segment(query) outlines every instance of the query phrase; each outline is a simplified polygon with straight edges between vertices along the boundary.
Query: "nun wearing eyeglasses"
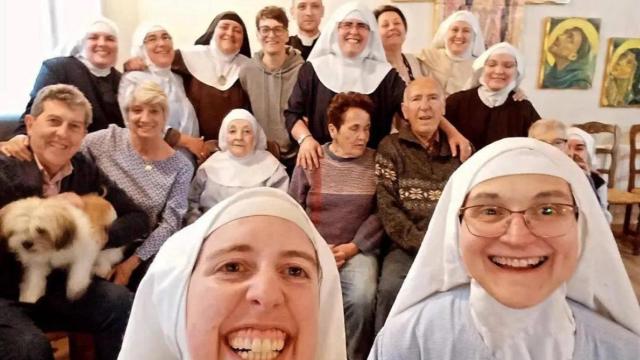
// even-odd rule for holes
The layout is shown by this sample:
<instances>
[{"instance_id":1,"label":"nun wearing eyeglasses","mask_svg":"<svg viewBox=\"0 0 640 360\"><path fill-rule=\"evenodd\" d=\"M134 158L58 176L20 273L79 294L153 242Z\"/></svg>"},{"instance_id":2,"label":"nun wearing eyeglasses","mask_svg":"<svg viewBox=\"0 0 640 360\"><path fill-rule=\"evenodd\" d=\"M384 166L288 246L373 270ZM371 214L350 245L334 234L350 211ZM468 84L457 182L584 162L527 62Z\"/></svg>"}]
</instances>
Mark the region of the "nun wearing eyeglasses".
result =
<instances>
[{"instance_id":1,"label":"nun wearing eyeglasses","mask_svg":"<svg viewBox=\"0 0 640 360\"><path fill-rule=\"evenodd\" d=\"M416 259L402 287L388 319L377 338L369 359L582 359L637 359L640 352L640 310L611 232L585 175L572 160L552 146L533 139L511 138L497 141L477 153L454 173L445 188Z\"/></svg>"},{"instance_id":2,"label":"nun wearing eyeglasses","mask_svg":"<svg viewBox=\"0 0 640 360\"><path fill-rule=\"evenodd\" d=\"M472 88L447 96L445 113L447 118L473 145L477 151L491 143L506 137L526 137L531 124L541 118L529 100L515 100L514 95L524 76L524 59L520 54L517 49L508 43L502 42L492 46L473 62L474 75L471 81Z\"/></svg>"},{"instance_id":3,"label":"nun wearing eyeglasses","mask_svg":"<svg viewBox=\"0 0 640 360\"><path fill-rule=\"evenodd\" d=\"M347 2L338 8L326 24L306 63L301 66L296 84L289 99L288 107L285 111L286 126L291 135L299 144L297 163L306 169L316 169L319 165L319 157L325 156L321 144L332 141L328 129L327 109L332 98L338 93L352 91L368 95L374 104L371 121L371 131L367 147L376 149L380 141L391 132L393 116L400 111L405 85L404 81L398 73L387 61L375 17L370 9L358 2ZM446 120L441 127L447 134L453 147L460 146L463 152L468 150L468 141Z\"/></svg>"}]
</instances>

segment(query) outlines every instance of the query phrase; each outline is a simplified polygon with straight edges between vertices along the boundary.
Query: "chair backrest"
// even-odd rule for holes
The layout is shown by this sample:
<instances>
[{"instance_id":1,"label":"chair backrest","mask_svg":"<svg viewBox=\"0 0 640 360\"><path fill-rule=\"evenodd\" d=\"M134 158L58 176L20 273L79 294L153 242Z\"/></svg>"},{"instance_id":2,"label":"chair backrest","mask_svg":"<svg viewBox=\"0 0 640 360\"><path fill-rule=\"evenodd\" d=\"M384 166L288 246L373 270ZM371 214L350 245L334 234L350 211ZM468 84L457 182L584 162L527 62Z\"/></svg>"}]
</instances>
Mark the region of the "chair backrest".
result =
<instances>
[{"instance_id":1,"label":"chair backrest","mask_svg":"<svg viewBox=\"0 0 640 360\"><path fill-rule=\"evenodd\" d=\"M630 136L630 152L629 156L630 160L629 170L629 174L628 191L630 191L636 187L635 181L636 175L640 175L640 170L636 162L636 157L640 154L640 150L637 144L637 135L640 134L640 124L635 124L637 125L632 125L629 132Z\"/></svg>"},{"instance_id":2,"label":"chair backrest","mask_svg":"<svg viewBox=\"0 0 640 360\"><path fill-rule=\"evenodd\" d=\"M594 121L581 124L574 124L573 126L577 127L591 134L610 133L612 137L613 142L611 146L600 146L596 145L596 155L600 154L604 154L611 159L608 163L605 157L602 168L595 169L601 174L607 176L608 187L613 188L615 184L615 174L616 170L619 139L620 130L618 126L614 124L608 124Z\"/></svg>"}]
</instances>

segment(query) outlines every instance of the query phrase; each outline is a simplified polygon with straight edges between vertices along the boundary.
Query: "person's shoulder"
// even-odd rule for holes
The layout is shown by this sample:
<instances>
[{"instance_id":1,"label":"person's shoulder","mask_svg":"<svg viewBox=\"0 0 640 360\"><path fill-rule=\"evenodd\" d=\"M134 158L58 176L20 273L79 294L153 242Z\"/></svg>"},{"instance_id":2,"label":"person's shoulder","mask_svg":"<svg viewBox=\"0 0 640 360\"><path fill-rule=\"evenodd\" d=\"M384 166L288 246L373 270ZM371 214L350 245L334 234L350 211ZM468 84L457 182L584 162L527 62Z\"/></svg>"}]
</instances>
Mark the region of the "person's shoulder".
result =
<instances>
[{"instance_id":1,"label":"person's shoulder","mask_svg":"<svg viewBox=\"0 0 640 360\"><path fill-rule=\"evenodd\" d=\"M640 337L629 330L574 301L569 301L570 306L576 323L576 351L581 351L592 358L599 358L598 354L606 355L605 358L618 359L637 359L640 353Z\"/></svg>"}]
</instances>

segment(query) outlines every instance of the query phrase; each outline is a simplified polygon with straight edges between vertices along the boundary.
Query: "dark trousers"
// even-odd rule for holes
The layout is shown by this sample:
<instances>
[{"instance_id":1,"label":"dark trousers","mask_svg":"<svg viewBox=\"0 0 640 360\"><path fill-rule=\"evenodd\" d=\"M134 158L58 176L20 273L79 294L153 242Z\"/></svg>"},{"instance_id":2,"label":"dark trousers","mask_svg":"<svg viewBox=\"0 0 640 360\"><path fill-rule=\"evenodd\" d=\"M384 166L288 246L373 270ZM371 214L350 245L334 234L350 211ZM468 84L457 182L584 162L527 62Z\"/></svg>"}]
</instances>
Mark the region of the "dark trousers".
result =
<instances>
[{"instance_id":1,"label":"dark trousers","mask_svg":"<svg viewBox=\"0 0 640 360\"><path fill-rule=\"evenodd\" d=\"M382 262L382 269L378 284L375 321L375 332L378 333L383 326L400 289L416 256L410 254L399 248L394 248L384 258Z\"/></svg>"},{"instance_id":2,"label":"dark trousers","mask_svg":"<svg viewBox=\"0 0 640 360\"><path fill-rule=\"evenodd\" d=\"M66 277L61 274L53 274L49 279L46 294L35 304L26 304L11 300L0 298L0 360L30 360L53 359L52 350L44 333L46 331L73 331L90 333L94 336L95 352L98 360L116 359L119 352L127 323L134 295L126 288L101 279L94 279L83 297L74 302L67 300L65 293Z\"/></svg>"}]
</instances>

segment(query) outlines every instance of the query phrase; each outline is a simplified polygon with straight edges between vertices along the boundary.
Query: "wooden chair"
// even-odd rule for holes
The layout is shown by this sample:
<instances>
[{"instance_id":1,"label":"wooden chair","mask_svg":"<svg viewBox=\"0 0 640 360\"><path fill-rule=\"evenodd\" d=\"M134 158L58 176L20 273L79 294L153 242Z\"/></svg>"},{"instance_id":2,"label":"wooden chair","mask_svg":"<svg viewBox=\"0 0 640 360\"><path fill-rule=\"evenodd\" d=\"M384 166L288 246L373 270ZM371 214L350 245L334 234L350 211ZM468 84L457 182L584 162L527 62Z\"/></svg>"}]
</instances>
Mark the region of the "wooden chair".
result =
<instances>
[{"instance_id":1,"label":"wooden chair","mask_svg":"<svg viewBox=\"0 0 640 360\"><path fill-rule=\"evenodd\" d=\"M59 342L66 338L68 341L69 347L68 360L91 360L95 359L95 354L93 338L90 334L73 332L55 331L45 333L53 348L54 343L59 344ZM56 354L55 359L59 358L58 354Z\"/></svg>"},{"instance_id":2,"label":"wooden chair","mask_svg":"<svg viewBox=\"0 0 640 360\"><path fill-rule=\"evenodd\" d=\"M602 167L595 169L600 173L607 176L608 188L608 192L607 196L609 205L625 205L625 216L622 237L632 242L634 255L640 255L640 237L639 228L635 231L631 231L630 224L631 213L635 204L640 205L640 189L635 187L635 175L640 174L640 170L637 170L635 164L635 153L637 153L635 142L635 135L640 130L640 126L634 124L630 133L631 144L630 167L630 174L628 188L627 192L615 188L615 175L617 160L620 132L618 126L614 124L607 124L593 121L581 124L575 124L573 125L591 134L611 134L613 142L610 146L604 145L596 146L596 155L601 154L605 154L605 160ZM637 126L635 133L632 129ZM606 158L610 158L609 162Z\"/></svg>"}]
</instances>

